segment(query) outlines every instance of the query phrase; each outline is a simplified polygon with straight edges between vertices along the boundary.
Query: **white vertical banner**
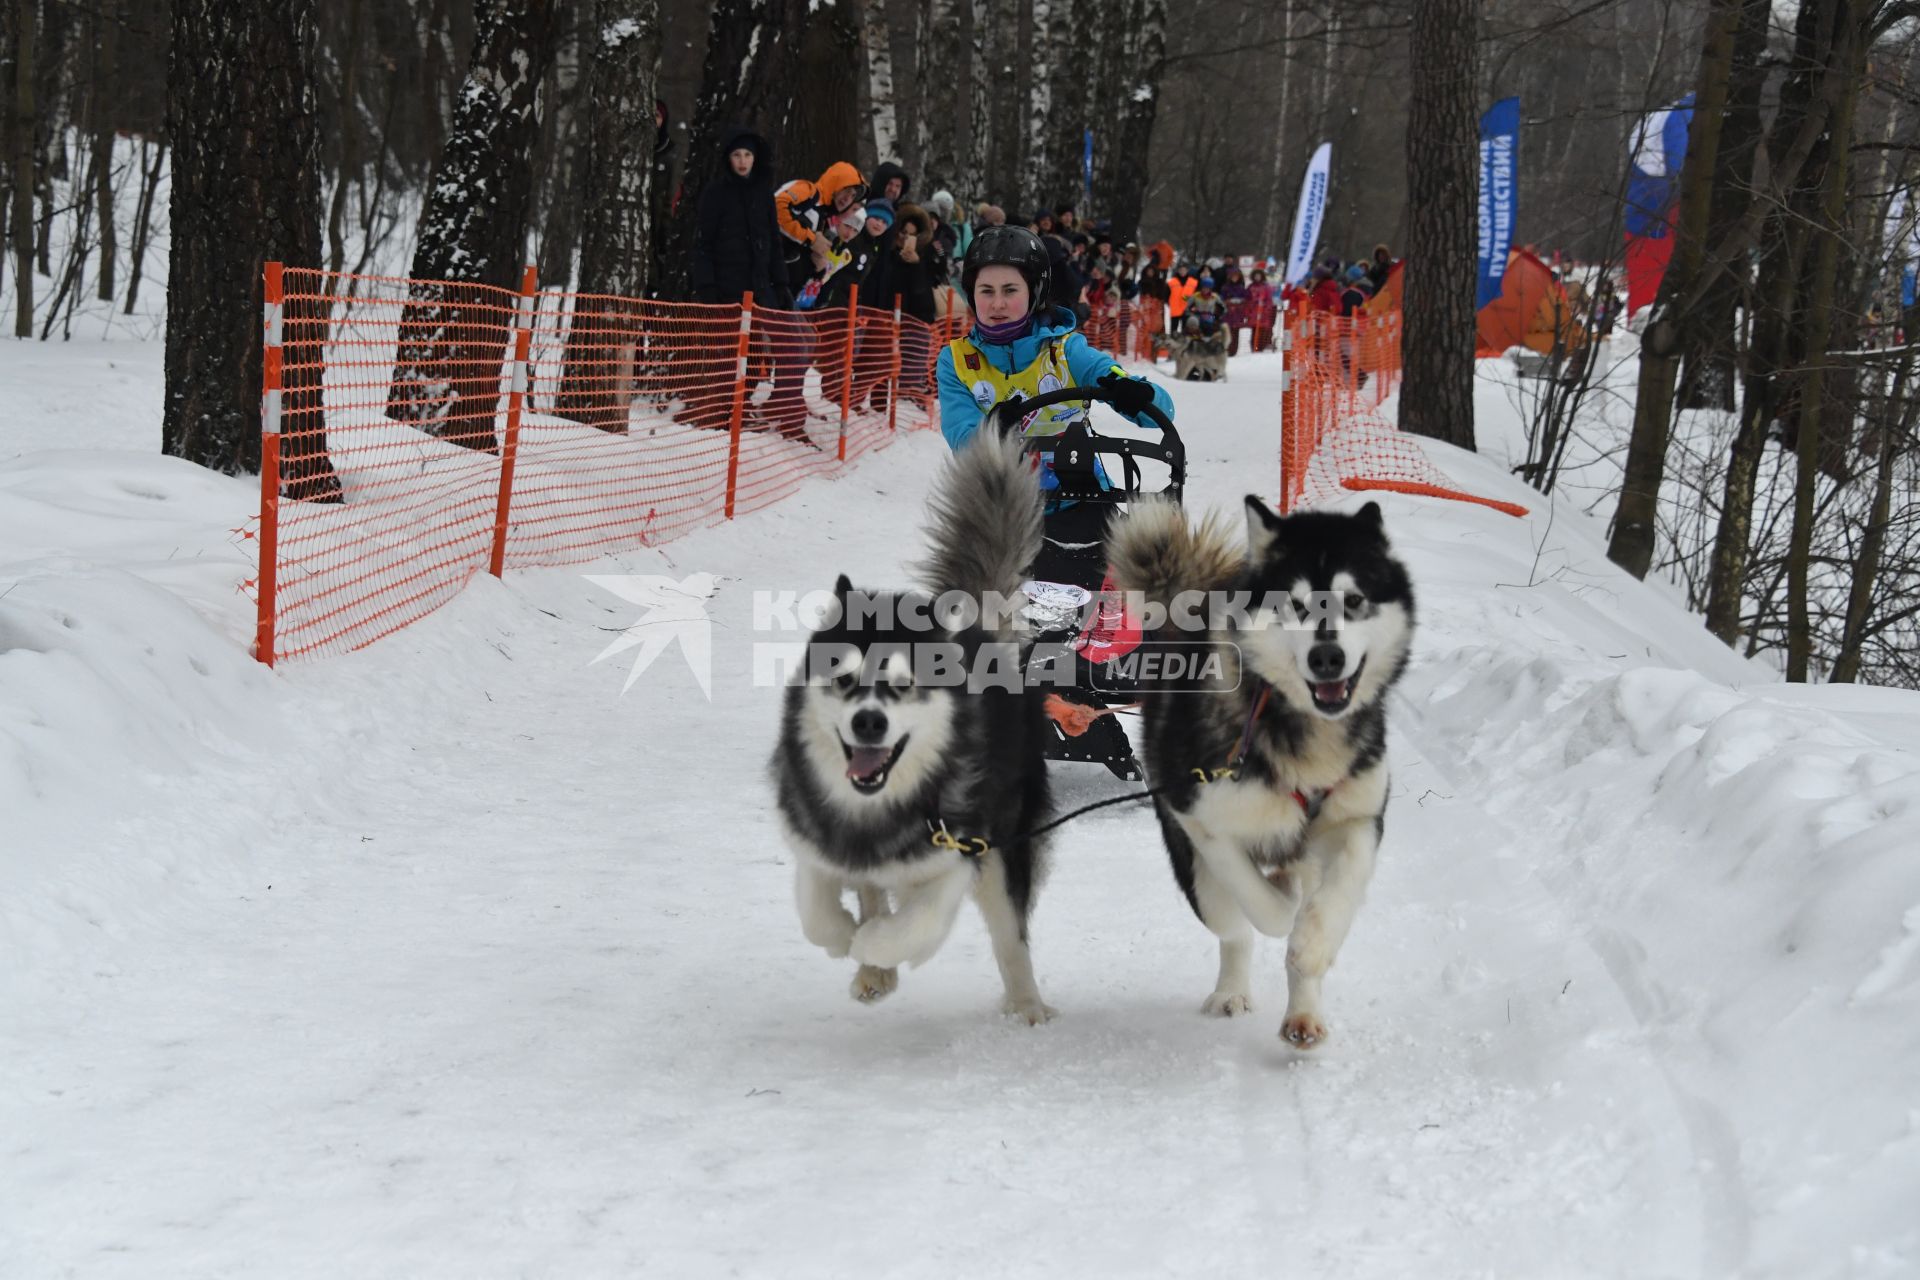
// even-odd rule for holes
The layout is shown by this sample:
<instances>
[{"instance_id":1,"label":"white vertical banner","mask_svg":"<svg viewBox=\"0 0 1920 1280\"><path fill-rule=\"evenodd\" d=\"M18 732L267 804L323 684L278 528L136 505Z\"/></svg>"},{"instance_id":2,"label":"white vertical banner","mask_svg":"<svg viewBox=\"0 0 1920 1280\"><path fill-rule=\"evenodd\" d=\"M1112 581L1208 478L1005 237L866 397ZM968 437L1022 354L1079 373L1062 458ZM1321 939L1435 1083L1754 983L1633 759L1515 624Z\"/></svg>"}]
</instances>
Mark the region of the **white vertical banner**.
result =
<instances>
[{"instance_id":1,"label":"white vertical banner","mask_svg":"<svg viewBox=\"0 0 1920 1280\"><path fill-rule=\"evenodd\" d=\"M1312 254L1318 242L1327 202L1330 173L1331 143L1323 141L1310 158L1302 186L1294 222L1285 279L1287 283L1298 284L1305 279L1312 265Z\"/></svg>"}]
</instances>

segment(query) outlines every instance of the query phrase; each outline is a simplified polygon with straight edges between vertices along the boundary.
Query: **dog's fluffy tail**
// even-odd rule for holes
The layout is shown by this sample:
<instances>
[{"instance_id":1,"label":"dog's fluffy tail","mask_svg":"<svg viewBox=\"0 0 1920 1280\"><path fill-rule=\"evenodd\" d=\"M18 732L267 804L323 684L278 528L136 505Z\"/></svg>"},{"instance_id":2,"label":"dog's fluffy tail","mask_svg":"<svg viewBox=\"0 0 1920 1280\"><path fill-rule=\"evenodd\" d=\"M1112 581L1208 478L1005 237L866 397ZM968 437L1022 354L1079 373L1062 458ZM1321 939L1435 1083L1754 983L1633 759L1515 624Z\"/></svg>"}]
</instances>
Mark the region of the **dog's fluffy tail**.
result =
<instances>
[{"instance_id":1,"label":"dog's fluffy tail","mask_svg":"<svg viewBox=\"0 0 1920 1280\"><path fill-rule=\"evenodd\" d=\"M990 593L1012 599L1043 546L1042 499L1037 470L1017 439L1004 437L997 431L983 430L946 462L931 501L930 556L917 566L917 576L936 596L954 590L980 601Z\"/></svg>"},{"instance_id":2,"label":"dog's fluffy tail","mask_svg":"<svg viewBox=\"0 0 1920 1280\"><path fill-rule=\"evenodd\" d=\"M1124 591L1141 593L1150 602L1167 607L1179 593L1224 590L1234 583L1246 569L1244 546L1230 533L1227 521L1217 513L1209 514L1196 528L1181 507L1173 501L1149 499L1134 503L1128 515L1114 525L1107 538L1107 553L1116 584Z\"/></svg>"}]
</instances>

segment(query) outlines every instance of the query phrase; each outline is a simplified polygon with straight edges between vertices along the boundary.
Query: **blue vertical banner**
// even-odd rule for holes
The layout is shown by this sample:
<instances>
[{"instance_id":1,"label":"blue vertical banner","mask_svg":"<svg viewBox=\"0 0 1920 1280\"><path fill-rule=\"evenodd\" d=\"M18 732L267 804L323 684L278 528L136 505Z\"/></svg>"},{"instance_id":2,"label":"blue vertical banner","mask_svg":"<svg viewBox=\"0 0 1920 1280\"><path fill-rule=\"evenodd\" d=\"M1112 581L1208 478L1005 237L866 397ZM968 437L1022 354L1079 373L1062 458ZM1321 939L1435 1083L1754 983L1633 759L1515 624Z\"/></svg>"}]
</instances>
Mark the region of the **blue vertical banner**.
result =
<instances>
[{"instance_id":1,"label":"blue vertical banner","mask_svg":"<svg viewBox=\"0 0 1920 1280\"><path fill-rule=\"evenodd\" d=\"M1091 185L1093 166L1094 133L1090 127L1084 131L1083 148L1083 200L1080 215L1084 217L1091 206Z\"/></svg>"},{"instance_id":2,"label":"blue vertical banner","mask_svg":"<svg viewBox=\"0 0 1920 1280\"><path fill-rule=\"evenodd\" d=\"M1478 271L1477 310L1501 296L1513 237L1517 202L1517 147L1520 118L1519 97L1501 98L1482 117L1479 130L1480 152L1478 212Z\"/></svg>"},{"instance_id":3,"label":"blue vertical banner","mask_svg":"<svg viewBox=\"0 0 1920 1280\"><path fill-rule=\"evenodd\" d=\"M1312 154L1302 185L1291 237L1285 280L1289 283L1299 284L1306 279L1312 264L1312 255L1318 243L1329 191L1331 143L1323 141Z\"/></svg>"}]
</instances>

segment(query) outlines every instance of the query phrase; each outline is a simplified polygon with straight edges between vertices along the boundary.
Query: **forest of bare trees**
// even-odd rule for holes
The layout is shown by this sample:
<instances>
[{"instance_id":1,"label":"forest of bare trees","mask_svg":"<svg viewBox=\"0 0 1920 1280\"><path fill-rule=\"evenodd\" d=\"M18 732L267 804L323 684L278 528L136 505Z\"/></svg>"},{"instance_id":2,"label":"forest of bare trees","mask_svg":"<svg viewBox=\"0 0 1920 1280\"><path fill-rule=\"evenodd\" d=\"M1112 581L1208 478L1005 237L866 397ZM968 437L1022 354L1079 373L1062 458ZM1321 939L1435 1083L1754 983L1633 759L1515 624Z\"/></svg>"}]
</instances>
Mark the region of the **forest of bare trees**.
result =
<instances>
[{"instance_id":1,"label":"forest of bare trees","mask_svg":"<svg viewBox=\"0 0 1920 1280\"><path fill-rule=\"evenodd\" d=\"M1608 426L1613 390L1591 360L1539 390L1522 476L1551 491L1572 438L1590 438L1615 471L1611 556L1631 573L1675 581L1717 636L1802 678L1920 683L1920 519L1916 515L1914 315L1900 313L1895 245L1912 233L1919 6L1909 0L1547 0L1193 0L364 0L260 6L256 0L0 0L0 271L17 337L60 338L82 308L169 314L166 447L227 471L257 465L260 264L270 256L329 268L515 288L528 261L544 283L628 296L685 297L693 210L728 125L753 125L772 141L776 178L814 178L832 160L901 161L922 196L938 188L1024 216L1065 199L1125 239L1169 239L1190 256L1278 251L1287 233L1302 168L1318 142L1333 144L1324 250L1362 258L1378 240L1408 252L1407 357L1414 428L1472 447L1466 297L1471 117L1498 96L1522 99L1517 242L1562 252L1598 277L1618 266L1628 138L1643 116L1693 91L1699 103L1680 186L1674 259L1645 325L1629 421ZM461 313L429 284L410 297L390 411L434 431L454 414L454 392L422 374L463 331ZM287 461L296 497L333 494L324 456Z\"/></svg>"}]
</instances>

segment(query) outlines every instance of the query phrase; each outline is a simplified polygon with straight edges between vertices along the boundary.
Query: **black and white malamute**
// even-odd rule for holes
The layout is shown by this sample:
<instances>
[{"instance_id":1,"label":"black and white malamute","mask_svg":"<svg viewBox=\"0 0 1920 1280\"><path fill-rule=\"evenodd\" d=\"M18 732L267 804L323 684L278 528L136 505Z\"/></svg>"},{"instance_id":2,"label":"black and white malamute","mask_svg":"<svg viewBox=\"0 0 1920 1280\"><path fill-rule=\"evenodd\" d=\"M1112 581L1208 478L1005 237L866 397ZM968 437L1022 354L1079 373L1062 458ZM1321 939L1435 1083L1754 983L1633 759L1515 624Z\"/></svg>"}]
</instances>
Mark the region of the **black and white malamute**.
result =
<instances>
[{"instance_id":1,"label":"black and white malamute","mask_svg":"<svg viewBox=\"0 0 1920 1280\"><path fill-rule=\"evenodd\" d=\"M1221 657L1220 678L1192 691L1147 690L1143 707L1145 763L1163 833L1177 882L1200 920L1219 938L1220 974L1202 1009L1225 1017L1250 1011L1253 933L1286 938L1289 997L1280 1036L1298 1049L1314 1048L1329 1035L1321 1007L1321 983L1344 941L1369 881L1382 832L1388 791L1385 696L1406 666L1413 633L1414 602L1407 572L1388 546L1379 505L1370 502L1357 514L1315 512L1279 517L1249 496L1244 547L1217 517L1196 526L1172 503L1139 504L1110 534L1108 547L1117 583L1165 608L1185 593L1186 607L1168 613L1209 622L1204 641Z\"/></svg>"},{"instance_id":2,"label":"black and white malamute","mask_svg":"<svg viewBox=\"0 0 1920 1280\"><path fill-rule=\"evenodd\" d=\"M862 1002L880 999L895 990L899 965L927 961L947 938L963 900L971 892L985 919L1005 989L1005 1010L1037 1024L1053 1016L1037 988L1028 947L1027 923L1042 873L1043 842L1026 835L1043 822L1050 803L1043 747L1051 733L1044 715L1044 688L1028 688L1005 612L970 620L936 605L949 592L977 603L1014 600L1042 542L1042 500L1036 473L1017 442L985 430L949 461L935 493L931 559L919 570L926 591L861 592L843 576L836 586L840 615L809 636L804 667L789 686L772 768L779 812L796 861L797 903L804 936L831 956L859 962L851 993ZM857 901L857 919L842 900L850 891Z\"/></svg>"}]
</instances>

